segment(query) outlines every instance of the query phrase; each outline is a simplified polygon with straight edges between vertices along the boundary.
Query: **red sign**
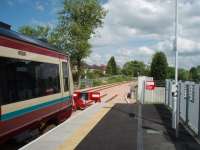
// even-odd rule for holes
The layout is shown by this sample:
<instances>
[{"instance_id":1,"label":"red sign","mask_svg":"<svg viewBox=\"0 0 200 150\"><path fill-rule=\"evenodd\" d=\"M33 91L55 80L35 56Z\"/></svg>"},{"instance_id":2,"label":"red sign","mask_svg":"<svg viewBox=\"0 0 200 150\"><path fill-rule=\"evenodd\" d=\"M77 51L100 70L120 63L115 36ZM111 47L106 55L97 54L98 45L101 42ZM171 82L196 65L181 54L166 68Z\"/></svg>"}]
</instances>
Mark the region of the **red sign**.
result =
<instances>
[{"instance_id":1,"label":"red sign","mask_svg":"<svg viewBox=\"0 0 200 150\"><path fill-rule=\"evenodd\" d=\"M90 99L95 101L96 102L101 102L100 93L101 92L91 92L91 94Z\"/></svg>"},{"instance_id":2,"label":"red sign","mask_svg":"<svg viewBox=\"0 0 200 150\"><path fill-rule=\"evenodd\" d=\"M154 81L146 81L146 85L145 86L146 90L154 90L155 89L155 85Z\"/></svg>"}]
</instances>

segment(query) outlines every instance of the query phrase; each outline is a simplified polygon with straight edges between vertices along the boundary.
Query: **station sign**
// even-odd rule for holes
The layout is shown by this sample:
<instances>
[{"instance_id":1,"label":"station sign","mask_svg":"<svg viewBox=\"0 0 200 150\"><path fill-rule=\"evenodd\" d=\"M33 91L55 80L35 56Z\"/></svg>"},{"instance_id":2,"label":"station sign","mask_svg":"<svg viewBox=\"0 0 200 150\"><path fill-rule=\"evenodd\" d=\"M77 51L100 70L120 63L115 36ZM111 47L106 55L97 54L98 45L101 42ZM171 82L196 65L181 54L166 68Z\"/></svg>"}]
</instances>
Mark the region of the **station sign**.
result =
<instances>
[{"instance_id":1,"label":"station sign","mask_svg":"<svg viewBox=\"0 0 200 150\"><path fill-rule=\"evenodd\" d=\"M145 88L147 90L154 90L155 88L155 82L153 81L146 81Z\"/></svg>"}]
</instances>

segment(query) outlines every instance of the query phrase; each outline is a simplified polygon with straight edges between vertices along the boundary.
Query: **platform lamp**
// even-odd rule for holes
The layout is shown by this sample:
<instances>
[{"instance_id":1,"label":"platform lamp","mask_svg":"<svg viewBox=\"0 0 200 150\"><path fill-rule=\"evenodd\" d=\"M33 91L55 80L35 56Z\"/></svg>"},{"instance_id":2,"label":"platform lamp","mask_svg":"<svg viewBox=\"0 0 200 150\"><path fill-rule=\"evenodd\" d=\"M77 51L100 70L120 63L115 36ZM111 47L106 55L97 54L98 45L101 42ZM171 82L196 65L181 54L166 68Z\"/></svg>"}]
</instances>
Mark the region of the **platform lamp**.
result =
<instances>
[{"instance_id":1,"label":"platform lamp","mask_svg":"<svg viewBox=\"0 0 200 150\"><path fill-rule=\"evenodd\" d=\"M179 55L178 50L178 0L175 0L175 18L174 22L175 20L174 26L175 30L174 37L174 43L173 43L175 54L175 82L172 87L173 104L172 122L172 128L175 129L176 133L174 134L176 134L176 138L178 138L179 134L179 107L178 90L178 53Z\"/></svg>"}]
</instances>

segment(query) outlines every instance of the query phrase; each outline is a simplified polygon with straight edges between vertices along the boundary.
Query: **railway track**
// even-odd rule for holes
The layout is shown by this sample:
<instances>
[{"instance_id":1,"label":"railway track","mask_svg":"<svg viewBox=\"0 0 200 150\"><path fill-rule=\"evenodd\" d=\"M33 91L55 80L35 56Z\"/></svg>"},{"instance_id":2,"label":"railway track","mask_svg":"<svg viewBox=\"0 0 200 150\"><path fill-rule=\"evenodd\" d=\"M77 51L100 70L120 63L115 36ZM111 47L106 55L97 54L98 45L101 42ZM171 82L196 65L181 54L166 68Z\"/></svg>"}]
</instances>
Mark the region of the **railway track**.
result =
<instances>
[{"instance_id":1,"label":"railway track","mask_svg":"<svg viewBox=\"0 0 200 150\"><path fill-rule=\"evenodd\" d=\"M82 92L89 92L87 91L93 92L91 91L95 92L99 92L106 89L111 88L115 86L118 86L122 84L128 83L130 81L125 81L123 82L115 83L103 85L101 86L93 87L86 89L79 90Z\"/></svg>"}]
</instances>

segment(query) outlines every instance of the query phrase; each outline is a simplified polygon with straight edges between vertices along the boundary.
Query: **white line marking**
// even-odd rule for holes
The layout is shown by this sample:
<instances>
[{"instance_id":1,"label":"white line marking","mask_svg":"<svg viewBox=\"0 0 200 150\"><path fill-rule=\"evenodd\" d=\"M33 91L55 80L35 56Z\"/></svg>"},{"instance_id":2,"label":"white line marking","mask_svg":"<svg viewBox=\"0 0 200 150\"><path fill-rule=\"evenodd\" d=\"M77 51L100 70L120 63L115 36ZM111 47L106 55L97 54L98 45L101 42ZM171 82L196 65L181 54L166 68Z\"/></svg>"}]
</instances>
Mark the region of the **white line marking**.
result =
<instances>
[{"instance_id":1,"label":"white line marking","mask_svg":"<svg viewBox=\"0 0 200 150\"><path fill-rule=\"evenodd\" d=\"M138 128L137 132L138 130L137 135L137 150L143 150L143 136L142 121L142 104L139 104L138 109Z\"/></svg>"}]
</instances>

